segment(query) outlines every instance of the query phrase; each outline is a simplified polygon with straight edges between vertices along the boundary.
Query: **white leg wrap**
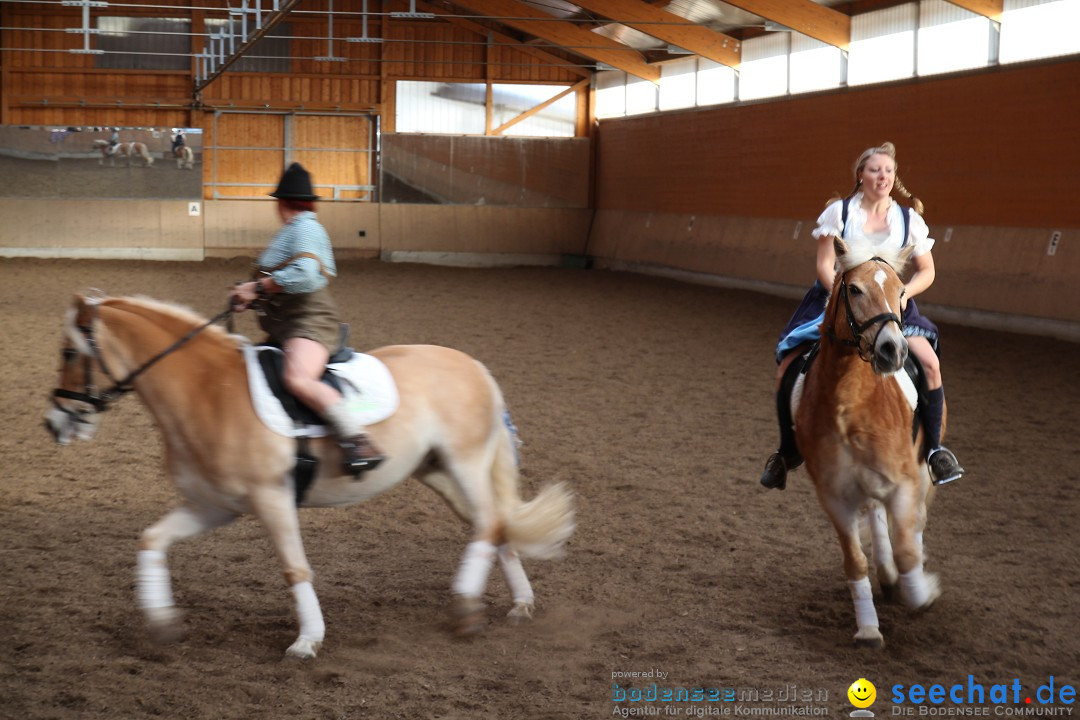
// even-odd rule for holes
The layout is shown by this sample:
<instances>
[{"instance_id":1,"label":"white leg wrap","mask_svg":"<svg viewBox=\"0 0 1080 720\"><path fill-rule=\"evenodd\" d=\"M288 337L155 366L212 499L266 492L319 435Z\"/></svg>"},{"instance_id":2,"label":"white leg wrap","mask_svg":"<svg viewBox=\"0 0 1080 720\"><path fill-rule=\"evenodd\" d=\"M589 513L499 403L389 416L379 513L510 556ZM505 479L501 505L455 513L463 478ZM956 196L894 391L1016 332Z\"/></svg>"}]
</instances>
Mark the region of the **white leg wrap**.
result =
<instances>
[{"instance_id":1,"label":"white leg wrap","mask_svg":"<svg viewBox=\"0 0 1080 720\"><path fill-rule=\"evenodd\" d=\"M873 600L871 584L868 576L856 581L849 581L849 586L855 608L857 628L861 629L868 627L878 628L879 622Z\"/></svg>"},{"instance_id":2,"label":"white leg wrap","mask_svg":"<svg viewBox=\"0 0 1080 720\"><path fill-rule=\"evenodd\" d=\"M909 607L918 608L923 607L933 599L930 585L922 567L918 567L900 575L900 582L903 598Z\"/></svg>"},{"instance_id":3,"label":"white leg wrap","mask_svg":"<svg viewBox=\"0 0 1080 720\"><path fill-rule=\"evenodd\" d=\"M474 541L469 544L466 549L456 577L452 586L453 594L471 597L479 597L483 595L490 569L495 559L496 549L492 544L486 541Z\"/></svg>"},{"instance_id":4,"label":"white leg wrap","mask_svg":"<svg viewBox=\"0 0 1080 720\"><path fill-rule=\"evenodd\" d=\"M152 550L142 550L137 553L137 588L138 602L141 609L147 610L173 607L174 603L171 587L170 573L166 563L166 554L160 551Z\"/></svg>"},{"instance_id":5,"label":"white leg wrap","mask_svg":"<svg viewBox=\"0 0 1080 720\"><path fill-rule=\"evenodd\" d=\"M534 601L533 591L518 554L507 545L501 545L498 550L498 557L513 598L515 603L519 602L531 605Z\"/></svg>"},{"instance_id":6,"label":"white leg wrap","mask_svg":"<svg viewBox=\"0 0 1080 720\"><path fill-rule=\"evenodd\" d=\"M324 620L319 603L311 582L306 581L295 584L290 588L296 603L296 610L300 625L299 637L319 643L323 641L325 633L325 627Z\"/></svg>"}]
</instances>

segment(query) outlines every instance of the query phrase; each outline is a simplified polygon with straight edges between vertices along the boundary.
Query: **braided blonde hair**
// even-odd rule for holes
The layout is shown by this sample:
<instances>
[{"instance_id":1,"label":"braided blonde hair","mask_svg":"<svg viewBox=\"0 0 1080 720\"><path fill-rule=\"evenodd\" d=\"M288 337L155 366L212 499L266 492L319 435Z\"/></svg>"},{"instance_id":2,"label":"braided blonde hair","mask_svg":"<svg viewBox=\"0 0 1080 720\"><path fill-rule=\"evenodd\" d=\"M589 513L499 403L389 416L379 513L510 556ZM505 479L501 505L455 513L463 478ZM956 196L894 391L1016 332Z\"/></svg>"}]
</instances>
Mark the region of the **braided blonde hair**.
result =
<instances>
[{"instance_id":1,"label":"braided blonde hair","mask_svg":"<svg viewBox=\"0 0 1080 720\"><path fill-rule=\"evenodd\" d=\"M896 163L896 149L893 143L886 141L879 146L868 148L861 154L854 167L855 185L848 197L852 197L860 189L861 183L860 175L870 157L876 154L881 154L890 157ZM902 196L911 200L912 206L919 215L923 215L924 206L921 200L913 195L902 182L898 174L898 164L895 164L896 172L894 183L894 189Z\"/></svg>"}]
</instances>

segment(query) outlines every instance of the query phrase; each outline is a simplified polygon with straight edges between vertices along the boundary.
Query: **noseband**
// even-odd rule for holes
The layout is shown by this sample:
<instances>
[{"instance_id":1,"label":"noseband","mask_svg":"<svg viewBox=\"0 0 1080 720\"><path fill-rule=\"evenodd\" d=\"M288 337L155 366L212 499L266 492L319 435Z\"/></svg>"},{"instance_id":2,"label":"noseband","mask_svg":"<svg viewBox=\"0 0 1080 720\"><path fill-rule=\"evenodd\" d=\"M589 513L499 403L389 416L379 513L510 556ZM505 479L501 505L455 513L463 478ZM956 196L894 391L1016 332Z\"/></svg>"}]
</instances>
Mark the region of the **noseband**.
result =
<instances>
[{"instance_id":1,"label":"noseband","mask_svg":"<svg viewBox=\"0 0 1080 720\"><path fill-rule=\"evenodd\" d=\"M53 391L53 405L77 422L87 423L85 416L90 412L83 410L73 410L60 404L58 398L70 399L91 405L98 414L108 409L113 401L134 389L133 384L135 380L159 361L184 345L212 324L231 317L232 311L230 307L205 323L195 328L119 380L110 371L104 361L103 356L93 331L93 326L98 314L97 305L92 305L94 314L89 323L85 325L76 325L91 350L91 356L84 356L83 369L84 373L83 392L58 388ZM96 360L98 367L111 382L112 386L98 394L93 381L92 360ZM61 352L65 363L73 359L78 353L74 348L66 348Z\"/></svg>"},{"instance_id":2,"label":"noseband","mask_svg":"<svg viewBox=\"0 0 1080 720\"><path fill-rule=\"evenodd\" d=\"M835 333L836 318L839 308L837 303L834 309L834 321L824 334L832 341L848 347L853 347L857 349L860 357L865 361L870 361L870 347L876 344L878 337L889 322L895 323L902 333L904 327L902 318L893 313L881 313L861 323L856 320L850 301L847 285L847 276L849 270L842 275L838 293L844 304L847 322L852 334L852 339L838 338ZM876 325L880 325L874 337L873 343L865 343L863 333ZM880 257L874 257L869 260L889 264Z\"/></svg>"}]
</instances>

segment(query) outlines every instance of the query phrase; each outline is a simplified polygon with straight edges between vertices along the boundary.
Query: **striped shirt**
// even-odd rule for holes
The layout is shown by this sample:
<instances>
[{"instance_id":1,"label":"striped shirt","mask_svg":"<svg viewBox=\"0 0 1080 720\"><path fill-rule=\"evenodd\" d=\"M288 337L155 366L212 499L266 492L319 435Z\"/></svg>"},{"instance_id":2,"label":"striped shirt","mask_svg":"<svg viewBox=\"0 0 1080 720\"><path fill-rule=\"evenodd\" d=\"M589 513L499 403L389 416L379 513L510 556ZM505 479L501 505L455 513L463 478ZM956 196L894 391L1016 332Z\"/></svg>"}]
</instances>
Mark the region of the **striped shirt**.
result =
<instances>
[{"instance_id":1,"label":"striped shirt","mask_svg":"<svg viewBox=\"0 0 1080 720\"><path fill-rule=\"evenodd\" d=\"M324 269L329 276L336 277L336 267L329 237L322 225L317 220L314 212L304 211L291 218L273 238L268 246L259 257L257 263L260 268L272 268L300 253L310 253L320 258ZM298 294L314 292L327 286L328 280L322 273L318 262L305 256L272 273L271 278L288 294Z\"/></svg>"}]
</instances>

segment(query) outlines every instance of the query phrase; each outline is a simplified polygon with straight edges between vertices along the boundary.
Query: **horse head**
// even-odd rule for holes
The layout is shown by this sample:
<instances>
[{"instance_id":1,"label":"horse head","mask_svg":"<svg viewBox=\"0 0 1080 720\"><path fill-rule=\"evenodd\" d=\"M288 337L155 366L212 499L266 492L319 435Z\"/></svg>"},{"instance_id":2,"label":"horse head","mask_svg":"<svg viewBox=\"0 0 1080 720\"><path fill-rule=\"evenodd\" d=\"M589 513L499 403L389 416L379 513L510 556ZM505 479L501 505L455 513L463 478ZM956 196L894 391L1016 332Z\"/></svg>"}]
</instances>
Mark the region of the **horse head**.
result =
<instances>
[{"instance_id":1,"label":"horse head","mask_svg":"<svg viewBox=\"0 0 1080 720\"><path fill-rule=\"evenodd\" d=\"M905 289L900 274L914 251L913 246L894 252L882 250L853 250L840 238L834 238L834 246L839 267L830 298L822 334L841 345L856 349L861 357L869 362L876 373L885 374L896 372L903 367L908 355L908 344L903 335L903 319L902 299ZM841 306L846 316L846 323L837 322Z\"/></svg>"},{"instance_id":2,"label":"horse head","mask_svg":"<svg viewBox=\"0 0 1080 720\"><path fill-rule=\"evenodd\" d=\"M107 376L95 338L94 326L97 319L97 308L103 298L76 295L73 304L66 313L58 387L53 391L52 406L45 415L45 425L59 444L66 445L73 439L92 440L107 401L97 391L101 376Z\"/></svg>"}]
</instances>

